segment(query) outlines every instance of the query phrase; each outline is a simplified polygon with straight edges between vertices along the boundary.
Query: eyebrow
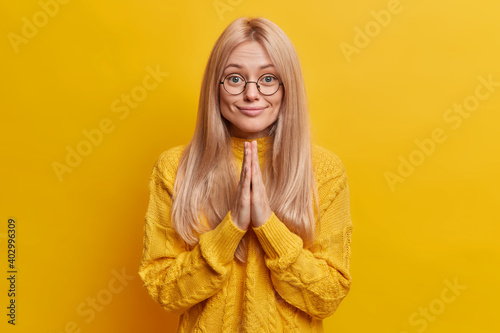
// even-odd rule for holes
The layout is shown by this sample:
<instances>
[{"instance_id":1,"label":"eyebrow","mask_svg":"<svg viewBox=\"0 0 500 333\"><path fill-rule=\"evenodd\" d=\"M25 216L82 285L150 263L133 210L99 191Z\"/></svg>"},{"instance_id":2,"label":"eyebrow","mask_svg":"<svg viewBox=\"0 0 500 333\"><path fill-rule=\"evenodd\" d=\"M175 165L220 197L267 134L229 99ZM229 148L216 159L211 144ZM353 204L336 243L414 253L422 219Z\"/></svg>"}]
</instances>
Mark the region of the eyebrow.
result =
<instances>
[{"instance_id":1,"label":"eyebrow","mask_svg":"<svg viewBox=\"0 0 500 333\"><path fill-rule=\"evenodd\" d=\"M231 63L227 65L224 70L225 70L230 67L235 67L242 70L243 66L238 64L232 63ZM259 69L263 69L271 67L276 67L272 64L265 64L267 65L260 66Z\"/></svg>"}]
</instances>

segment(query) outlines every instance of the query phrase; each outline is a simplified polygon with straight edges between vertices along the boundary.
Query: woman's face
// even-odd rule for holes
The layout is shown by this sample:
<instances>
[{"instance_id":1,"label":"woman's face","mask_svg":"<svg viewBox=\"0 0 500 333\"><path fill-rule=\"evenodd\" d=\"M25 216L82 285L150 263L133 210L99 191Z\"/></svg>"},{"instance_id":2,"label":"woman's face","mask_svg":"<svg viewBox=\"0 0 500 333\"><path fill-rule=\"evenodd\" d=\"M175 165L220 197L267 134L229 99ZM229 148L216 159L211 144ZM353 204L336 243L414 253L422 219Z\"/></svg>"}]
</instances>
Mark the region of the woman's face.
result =
<instances>
[{"instance_id":1,"label":"woman's face","mask_svg":"<svg viewBox=\"0 0 500 333\"><path fill-rule=\"evenodd\" d=\"M230 122L230 132L232 136L249 139L249 140L267 136L272 124L277 120L283 96L283 86L279 86L278 91L274 94L269 96L263 95L258 91L256 83L248 83L244 91L238 95L230 95L220 83L220 105L222 116ZM221 81L230 73L238 73L247 81L256 82L262 74L273 74L279 78L277 71L270 59L268 54L261 44L255 41L240 43L231 53L225 66Z\"/></svg>"}]
</instances>

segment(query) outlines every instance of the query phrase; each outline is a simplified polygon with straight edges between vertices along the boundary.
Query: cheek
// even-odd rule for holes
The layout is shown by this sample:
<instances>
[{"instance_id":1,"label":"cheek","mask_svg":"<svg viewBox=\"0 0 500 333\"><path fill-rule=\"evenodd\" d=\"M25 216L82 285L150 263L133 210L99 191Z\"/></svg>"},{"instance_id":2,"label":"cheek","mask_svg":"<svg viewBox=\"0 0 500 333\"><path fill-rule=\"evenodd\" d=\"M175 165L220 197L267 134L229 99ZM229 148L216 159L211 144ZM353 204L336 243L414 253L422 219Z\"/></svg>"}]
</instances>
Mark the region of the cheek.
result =
<instances>
[{"instance_id":1,"label":"cheek","mask_svg":"<svg viewBox=\"0 0 500 333\"><path fill-rule=\"evenodd\" d=\"M220 99L221 108L229 108L230 105L234 103L234 97L229 95L226 93L222 91L220 91L220 95L219 101Z\"/></svg>"},{"instance_id":2,"label":"cheek","mask_svg":"<svg viewBox=\"0 0 500 333\"><path fill-rule=\"evenodd\" d=\"M281 92L280 94L276 94L271 100L271 102L275 107L279 109L280 108L282 103L283 103L283 95Z\"/></svg>"},{"instance_id":3,"label":"cheek","mask_svg":"<svg viewBox=\"0 0 500 333\"><path fill-rule=\"evenodd\" d=\"M226 100L224 92L222 86L219 90L219 102L221 107L226 103L225 100Z\"/></svg>"}]
</instances>

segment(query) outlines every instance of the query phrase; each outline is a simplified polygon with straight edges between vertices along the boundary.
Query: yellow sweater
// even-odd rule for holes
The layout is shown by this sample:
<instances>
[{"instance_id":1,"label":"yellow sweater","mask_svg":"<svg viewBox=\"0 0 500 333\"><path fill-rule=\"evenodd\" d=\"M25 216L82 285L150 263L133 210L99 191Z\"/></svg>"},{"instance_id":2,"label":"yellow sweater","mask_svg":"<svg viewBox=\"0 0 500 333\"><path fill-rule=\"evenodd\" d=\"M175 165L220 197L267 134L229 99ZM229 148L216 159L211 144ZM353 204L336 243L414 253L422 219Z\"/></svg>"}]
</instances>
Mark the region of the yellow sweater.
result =
<instances>
[{"instance_id":1,"label":"yellow sweater","mask_svg":"<svg viewBox=\"0 0 500 333\"><path fill-rule=\"evenodd\" d=\"M267 222L258 228L249 227L246 232L240 229L233 223L230 210L217 227L201 235L198 245L190 248L173 229L170 218L173 189L178 162L185 145L169 149L161 154L151 173L149 205L145 217L143 244L143 255L138 273L152 298L168 311L174 311L180 315L178 332L323 332L322 319L333 314L350 289L351 277L349 272L350 244L352 229L348 181L343 164L334 153L315 145L313 152L313 167L318 187L321 221L321 225L317 224L316 238L312 246L306 249L300 237L290 231L273 213ZM234 253L242 237L248 237L248 262L243 264L234 259ZM235 161L241 169L244 139L232 137ZM265 150L269 147L270 137L258 138L259 160L262 166Z\"/></svg>"}]
</instances>

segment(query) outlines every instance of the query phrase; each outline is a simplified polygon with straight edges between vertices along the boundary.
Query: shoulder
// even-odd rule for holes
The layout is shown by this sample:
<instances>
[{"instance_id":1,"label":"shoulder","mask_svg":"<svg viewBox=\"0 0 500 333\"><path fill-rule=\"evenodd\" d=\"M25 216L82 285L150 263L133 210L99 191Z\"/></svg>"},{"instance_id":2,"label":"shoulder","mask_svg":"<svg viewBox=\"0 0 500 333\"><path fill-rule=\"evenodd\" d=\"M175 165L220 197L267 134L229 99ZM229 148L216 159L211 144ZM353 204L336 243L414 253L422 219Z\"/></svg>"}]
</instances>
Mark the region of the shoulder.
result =
<instances>
[{"instance_id":1,"label":"shoulder","mask_svg":"<svg viewBox=\"0 0 500 333\"><path fill-rule=\"evenodd\" d=\"M172 147L162 152L159 156L155 164L161 171L167 172L174 171L171 169L176 169L186 145L180 145L178 146Z\"/></svg>"},{"instance_id":2,"label":"shoulder","mask_svg":"<svg viewBox=\"0 0 500 333\"><path fill-rule=\"evenodd\" d=\"M312 160L313 168L317 183L318 187L319 188L328 184L333 185L332 182L340 186L340 183L347 182L347 177L344 165L338 155L327 149L323 147L319 146L315 144L313 147L312 156Z\"/></svg>"},{"instance_id":3,"label":"shoulder","mask_svg":"<svg viewBox=\"0 0 500 333\"><path fill-rule=\"evenodd\" d=\"M173 186L174 181L177 170L181 157L186 145L180 145L178 146L172 147L165 150L161 153L154 164L153 173L157 172L162 178Z\"/></svg>"}]
</instances>

